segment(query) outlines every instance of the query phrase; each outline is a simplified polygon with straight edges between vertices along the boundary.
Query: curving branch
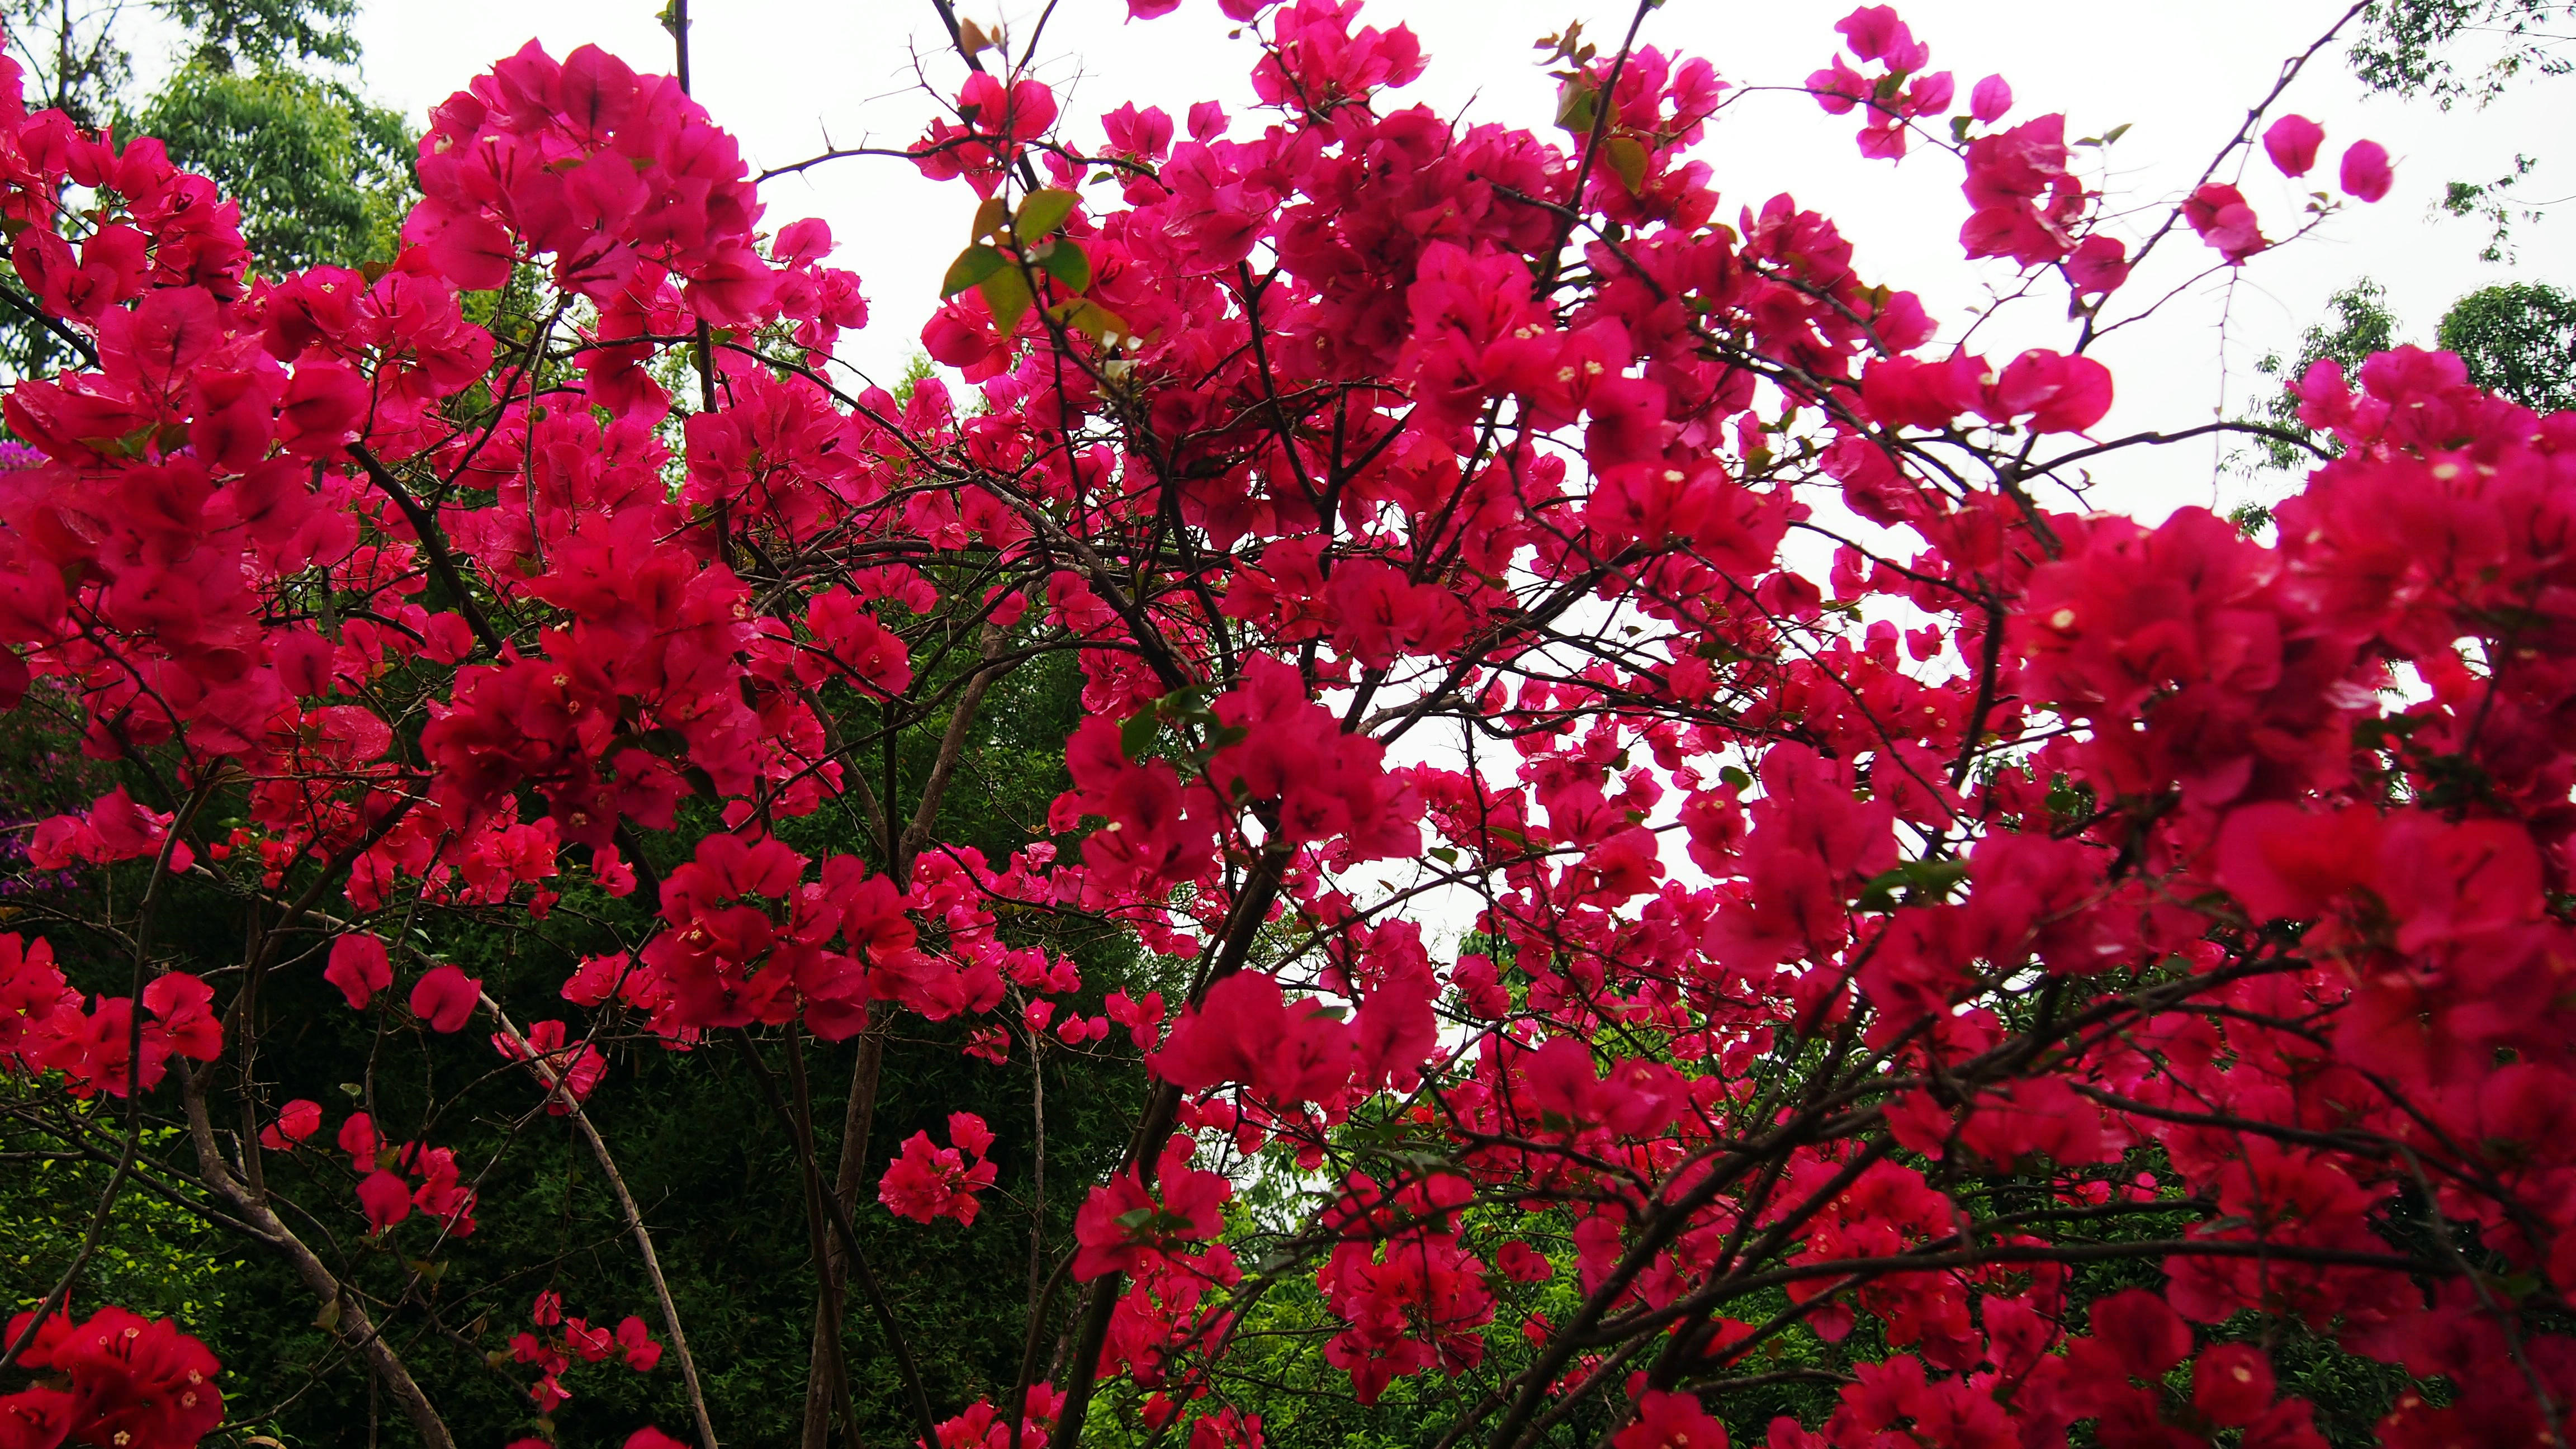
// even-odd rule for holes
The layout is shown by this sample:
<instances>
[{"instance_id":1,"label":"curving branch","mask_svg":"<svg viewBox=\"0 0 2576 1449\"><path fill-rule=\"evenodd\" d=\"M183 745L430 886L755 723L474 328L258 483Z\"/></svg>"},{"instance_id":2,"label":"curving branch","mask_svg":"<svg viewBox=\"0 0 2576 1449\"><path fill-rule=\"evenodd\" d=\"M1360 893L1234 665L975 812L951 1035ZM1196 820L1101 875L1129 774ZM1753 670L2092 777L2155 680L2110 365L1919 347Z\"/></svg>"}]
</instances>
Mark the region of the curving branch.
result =
<instances>
[{"instance_id":1,"label":"curving branch","mask_svg":"<svg viewBox=\"0 0 2576 1449\"><path fill-rule=\"evenodd\" d=\"M672 1349L678 1360L703 1449L718 1449L719 1441L705 1397L700 1375L649 1228L610 1151L578 1098L564 1086L560 1075L543 1054L534 1050L500 1004L485 992L478 999L522 1057L528 1069L553 1100L563 1105L609 1183L655 1293Z\"/></svg>"}]
</instances>

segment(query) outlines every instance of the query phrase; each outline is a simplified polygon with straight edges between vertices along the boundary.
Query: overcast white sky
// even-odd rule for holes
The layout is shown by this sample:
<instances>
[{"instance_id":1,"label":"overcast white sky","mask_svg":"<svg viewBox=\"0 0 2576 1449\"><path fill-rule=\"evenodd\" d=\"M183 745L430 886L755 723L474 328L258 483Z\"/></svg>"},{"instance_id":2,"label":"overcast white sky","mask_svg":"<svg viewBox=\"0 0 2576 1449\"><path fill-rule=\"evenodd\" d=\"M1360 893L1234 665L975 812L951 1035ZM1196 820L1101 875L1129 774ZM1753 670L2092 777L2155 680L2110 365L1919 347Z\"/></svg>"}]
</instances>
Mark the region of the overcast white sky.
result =
<instances>
[{"instance_id":1,"label":"overcast white sky","mask_svg":"<svg viewBox=\"0 0 2576 1449\"><path fill-rule=\"evenodd\" d=\"M2420 341L2456 295L2508 275L2576 286L2576 202L2519 229L2519 267L2480 264L2485 228L2434 212L2444 181L2501 176L2521 150L2544 162L2524 187L2535 200L2576 194L2576 79L2529 85L2483 111L2365 96L2337 55L2309 68L2284 103L2327 126L2326 181L2345 141L2378 138L2397 157L2397 189L2377 207L2356 207L2295 248L2257 258L2231 287L2203 285L2102 354L2119 374L2120 402L2106 429L2186 426L2212 416L2224 364L2240 405L2255 358L2294 339L2332 290L2363 274L2380 280ZM2017 91L2016 119L2062 109L2079 136L2134 122L2114 151L2114 193L2143 206L2179 195L2277 74L2345 8L2341 0L2153 0L2125 7L2046 0L1918 0L1898 7L1961 87L1999 70ZM832 142L902 144L934 113L917 76L952 91L964 73L926 0L696 0L696 91L759 168L804 158ZM1952 336L1998 272L1962 260L1955 236L1962 213L1955 160L1922 153L1895 170L1857 158L1848 121L1826 118L1804 97L1767 96L1740 106L1707 143L1727 214L1784 190L1836 219L1857 244L1863 274L1921 293ZM961 187L928 185L900 160L841 160L768 188L769 224L820 215L842 243L837 262L861 274L877 320L844 354L866 368L892 370L913 350L942 268L963 242L972 200ZM369 90L415 116L533 35L557 55L595 41L642 69L667 70L672 47L654 19L660 0L371 0L360 24ZM1077 135L1096 135L1096 116L1130 98L1180 116L1191 102L1215 96L1244 117L1251 44L1206 0L1157 21L1128 23L1122 0L1062 0L1039 45L1040 74L1057 85ZM1373 0L1368 21L1412 26L1432 59L1426 78L1394 98L1521 124L1545 124L1553 86L1532 63L1531 42L1574 18L1613 42L1629 11L1610 0ZM1737 84L1794 83L1830 55L1847 2L1673 0L1646 21L1645 42L1707 56ZM2118 471L2100 502L2150 512L2211 498L2212 451L2195 444ZM2295 224L2299 193L2258 160L2243 185L2275 237ZM1041 6L1021 0L962 0L961 13L1021 38ZM2042 303L1982 347L1996 353L2063 335ZM2167 251L2196 265L2210 255L2188 236ZM2131 284L2138 297L2182 281L2180 271Z\"/></svg>"}]
</instances>

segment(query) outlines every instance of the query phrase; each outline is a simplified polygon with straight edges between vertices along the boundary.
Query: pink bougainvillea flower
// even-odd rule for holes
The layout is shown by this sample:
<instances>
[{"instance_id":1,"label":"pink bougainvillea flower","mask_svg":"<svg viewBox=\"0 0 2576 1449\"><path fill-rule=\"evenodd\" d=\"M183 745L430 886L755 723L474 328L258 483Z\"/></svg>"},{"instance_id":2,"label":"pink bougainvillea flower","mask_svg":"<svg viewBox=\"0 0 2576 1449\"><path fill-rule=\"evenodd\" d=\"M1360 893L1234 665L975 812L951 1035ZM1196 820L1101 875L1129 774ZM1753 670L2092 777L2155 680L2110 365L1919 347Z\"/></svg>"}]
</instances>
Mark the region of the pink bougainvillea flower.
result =
<instances>
[{"instance_id":1,"label":"pink bougainvillea flower","mask_svg":"<svg viewBox=\"0 0 2576 1449\"><path fill-rule=\"evenodd\" d=\"M409 997L410 1009L436 1032L453 1033L464 1028L479 1000L482 983L451 964L442 963L429 971L415 985Z\"/></svg>"},{"instance_id":2,"label":"pink bougainvillea flower","mask_svg":"<svg viewBox=\"0 0 2576 1449\"><path fill-rule=\"evenodd\" d=\"M275 1123L261 1129L260 1138L261 1145L271 1150L289 1150L318 1131L322 1120L322 1109L318 1103L307 1099L295 1099L283 1105Z\"/></svg>"},{"instance_id":3,"label":"pink bougainvillea flower","mask_svg":"<svg viewBox=\"0 0 2576 1449\"><path fill-rule=\"evenodd\" d=\"M2386 149L2375 141L2361 140L2347 148L2340 164L2340 186L2345 193L2367 203L2375 203L2384 198L2393 186L2393 169Z\"/></svg>"},{"instance_id":4,"label":"pink bougainvillea flower","mask_svg":"<svg viewBox=\"0 0 2576 1449\"><path fill-rule=\"evenodd\" d=\"M409 1216L413 1205L412 1189L401 1175L392 1171L378 1169L360 1180L356 1192L372 1232L381 1232L399 1223Z\"/></svg>"},{"instance_id":5,"label":"pink bougainvillea flower","mask_svg":"<svg viewBox=\"0 0 2576 1449\"><path fill-rule=\"evenodd\" d=\"M2313 167L2325 133L2323 127L2303 116L2287 115L2278 120L2263 133L2262 144L2269 158L2284 176L2295 178L2305 176Z\"/></svg>"},{"instance_id":6,"label":"pink bougainvillea flower","mask_svg":"<svg viewBox=\"0 0 2576 1449\"><path fill-rule=\"evenodd\" d=\"M390 986L392 977L388 955L382 940L370 934L352 933L339 937L333 944L324 974L326 980L340 989L352 1010L364 1010L375 993Z\"/></svg>"},{"instance_id":7,"label":"pink bougainvillea flower","mask_svg":"<svg viewBox=\"0 0 2576 1449\"><path fill-rule=\"evenodd\" d=\"M2262 235L2257 217L2237 188L2216 182L2200 186L2184 204L2185 219L2209 246L2219 251L2231 266L2241 266L2247 258L2267 248L2271 243Z\"/></svg>"},{"instance_id":8,"label":"pink bougainvillea flower","mask_svg":"<svg viewBox=\"0 0 2576 1449\"><path fill-rule=\"evenodd\" d=\"M1976 84L1971 95L1971 114L1977 122L1990 125L1999 120L2011 110L2013 103L2013 92L2009 83L2000 74L1987 76Z\"/></svg>"}]
</instances>

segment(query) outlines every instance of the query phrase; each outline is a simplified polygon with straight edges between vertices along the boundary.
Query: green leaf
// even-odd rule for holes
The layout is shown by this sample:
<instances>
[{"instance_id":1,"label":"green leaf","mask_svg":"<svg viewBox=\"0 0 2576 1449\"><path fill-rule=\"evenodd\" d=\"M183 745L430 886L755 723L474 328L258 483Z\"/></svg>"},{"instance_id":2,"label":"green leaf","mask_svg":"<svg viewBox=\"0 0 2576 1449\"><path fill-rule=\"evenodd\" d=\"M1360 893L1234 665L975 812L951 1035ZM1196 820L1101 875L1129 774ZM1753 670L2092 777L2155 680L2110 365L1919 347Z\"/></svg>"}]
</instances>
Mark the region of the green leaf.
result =
<instances>
[{"instance_id":1,"label":"green leaf","mask_svg":"<svg viewBox=\"0 0 2576 1449\"><path fill-rule=\"evenodd\" d=\"M1641 192L1650 158L1645 146L1633 137L1619 136L1607 140L1602 147L1602 158L1619 178L1630 195L1637 195Z\"/></svg>"},{"instance_id":2,"label":"green leaf","mask_svg":"<svg viewBox=\"0 0 2576 1449\"><path fill-rule=\"evenodd\" d=\"M1948 859L1944 860L1917 860L1900 867L1914 892L1927 898L1946 898L1967 876L1967 867L1965 861Z\"/></svg>"},{"instance_id":3,"label":"green leaf","mask_svg":"<svg viewBox=\"0 0 2576 1449\"><path fill-rule=\"evenodd\" d=\"M1161 721L1158 709L1152 705L1148 705L1121 722L1120 743L1122 752L1129 760L1141 762L1153 745L1160 731Z\"/></svg>"},{"instance_id":4,"label":"green leaf","mask_svg":"<svg viewBox=\"0 0 2576 1449\"><path fill-rule=\"evenodd\" d=\"M1750 789L1753 784L1753 779L1745 770L1732 765L1721 767L1718 773L1722 782L1733 786L1740 791Z\"/></svg>"},{"instance_id":5,"label":"green leaf","mask_svg":"<svg viewBox=\"0 0 2576 1449\"><path fill-rule=\"evenodd\" d=\"M1030 193L1022 202L1013 223L1013 234L1024 244L1036 241L1054 233L1064 224L1080 199L1073 191L1051 188Z\"/></svg>"},{"instance_id":6,"label":"green leaf","mask_svg":"<svg viewBox=\"0 0 2576 1449\"><path fill-rule=\"evenodd\" d=\"M977 285L1001 335L1008 338L1035 303L1026 279L1016 267L1005 267L993 272Z\"/></svg>"},{"instance_id":7,"label":"green leaf","mask_svg":"<svg viewBox=\"0 0 2576 1449\"><path fill-rule=\"evenodd\" d=\"M1561 85L1557 121L1558 127L1578 136L1590 136L1599 114L1597 102L1598 90L1589 80L1575 79Z\"/></svg>"},{"instance_id":8,"label":"green leaf","mask_svg":"<svg viewBox=\"0 0 2576 1449\"><path fill-rule=\"evenodd\" d=\"M1103 342L1110 337L1130 337L1134 334L1124 319L1086 299L1077 298L1070 301L1056 304L1049 312L1063 326L1086 335L1096 342Z\"/></svg>"},{"instance_id":9,"label":"green leaf","mask_svg":"<svg viewBox=\"0 0 2576 1449\"><path fill-rule=\"evenodd\" d=\"M990 241L995 234L1009 219L1008 206L999 196L984 199L975 214L970 241Z\"/></svg>"},{"instance_id":10,"label":"green leaf","mask_svg":"<svg viewBox=\"0 0 2576 1449\"><path fill-rule=\"evenodd\" d=\"M148 424L123 435L112 437L101 436L80 438L76 440L100 454L134 458L143 458L159 427Z\"/></svg>"},{"instance_id":11,"label":"green leaf","mask_svg":"<svg viewBox=\"0 0 2576 1449\"><path fill-rule=\"evenodd\" d=\"M1057 239L1039 262L1041 269L1070 291L1078 293L1088 289L1092 280L1092 270L1086 255L1078 245L1069 239Z\"/></svg>"},{"instance_id":12,"label":"green leaf","mask_svg":"<svg viewBox=\"0 0 2576 1449\"><path fill-rule=\"evenodd\" d=\"M1954 142L1963 143L1974 119L1970 114L1960 114L1952 117L1950 121L1950 129Z\"/></svg>"},{"instance_id":13,"label":"green leaf","mask_svg":"<svg viewBox=\"0 0 2576 1449\"><path fill-rule=\"evenodd\" d=\"M688 736L678 729L670 726L661 726L645 732L637 737L637 742L648 752L665 759L683 758L689 750Z\"/></svg>"},{"instance_id":14,"label":"green leaf","mask_svg":"<svg viewBox=\"0 0 2576 1449\"><path fill-rule=\"evenodd\" d=\"M2101 143L2106 146L2117 142L2131 127L2132 123L2122 123L2104 133Z\"/></svg>"},{"instance_id":15,"label":"green leaf","mask_svg":"<svg viewBox=\"0 0 2576 1449\"><path fill-rule=\"evenodd\" d=\"M1966 863L1955 860L1913 860L1904 863L1874 878L1864 886L1856 903L1861 910L1882 912L1895 910L1899 903L1894 891L1900 886L1906 889L1904 904L1927 904L1945 899L1966 876Z\"/></svg>"},{"instance_id":16,"label":"green leaf","mask_svg":"<svg viewBox=\"0 0 2576 1449\"><path fill-rule=\"evenodd\" d=\"M1447 846L1431 846L1424 853L1446 865L1454 867L1459 859L1459 853L1455 848Z\"/></svg>"},{"instance_id":17,"label":"green leaf","mask_svg":"<svg viewBox=\"0 0 2576 1449\"><path fill-rule=\"evenodd\" d=\"M943 281L941 296L943 300L980 285L1007 265L1009 258L994 248L979 242L969 246L953 261Z\"/></svg>"}]
</instances>

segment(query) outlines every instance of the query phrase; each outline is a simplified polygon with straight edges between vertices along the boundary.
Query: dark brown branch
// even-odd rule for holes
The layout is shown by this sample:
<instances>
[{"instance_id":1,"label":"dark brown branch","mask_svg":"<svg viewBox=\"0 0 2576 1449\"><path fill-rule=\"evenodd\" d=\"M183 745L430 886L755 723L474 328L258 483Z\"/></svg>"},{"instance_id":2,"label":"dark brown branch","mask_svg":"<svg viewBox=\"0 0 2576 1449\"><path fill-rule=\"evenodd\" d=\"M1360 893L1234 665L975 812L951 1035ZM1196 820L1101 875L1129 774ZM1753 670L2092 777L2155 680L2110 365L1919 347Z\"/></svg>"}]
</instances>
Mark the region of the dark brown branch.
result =
<instances>
[{"instance_id":1,"label":"dark brown branch","mask_svg":"<svg viewBox=\"0 0 2576 1449\"><path fill-rule=\"evenodd\" d=\"M899 887L908 883L910 862L929 841L939 807L961 757L984 696L1001 671L998 664L1007 635L1001 628L986 622L980 630L980 658L956 700L916 809L889 864L889 873Z\"/></svg>"},{"instance_id":2,"label":"dark brown branch","mask_svg":"<svg viewBox=\"0 0 2576 1449\"><path fill-rule=\"evenodd\" d=\"M298 1280L322 1303L327 1332L366 1361L375 1379L400 1405L427 1449L456 1449L455 1441L437 1410L367 1312L359 1294L349 1287L279 1218L273 1209L235 1176L217 1144L199 1084L189 1073L178 1072L190 1137L202 1177L213 1193L249 1225L253 1237L285 1259Z\"/></svg>"},{"instance_id":3,"label":"dark brown branch","mask_svg":"<svg viewBox=\"0 0 2576 1449\"><path fill-rule=\"evenodd\" d=\"M772 1111L788 1129L808 1185L808 1208L820 1207L840 1237L851 1269L868 1297L897 1365L923 1444L937 1443L936 1422L917 1360L866 1257L849 1215L835 1196L820 1189L820 1174L807 1123L800 1120L782 1097L756 1043L746 1031L734 1033L750 1069Z\"/></svg>"},{"instance_id":4,"label":"dark brown branch","mask_svg":"<svg viewBox=\"0 0 2576 1449\"><path fill-rule=\"evenodd\" d=\"M805 1449L824 1449L828 1438L826 1422L834 1399L846 1390L846 1383L829 1377L839 1371L842 1359L839 1293L847 1277L847 1252L836 1235L827 1243L823 1266L824 1284L817 1296L817 1320L809 1358L809 1381L801 1442ZM859 1035L832 1189L844 1212L854 1212L868 1157L874 1108L882 1066L883 1031L873 1026Z\"/></svg>"},{"instance_id":5,"label":"dark brown branch","mask_svg":"<svg viewBox=\"0 0 2576 1449\"><path fill-rule=\"evenodd\" d=\"M394 502L412 527L429 561L430 567L453 596L458 610L487 650L498 655L503 641L474 599L436 521L382 461L362 443L351 444L348 450L374 484Z\"/></svg>"}]
</instances>

